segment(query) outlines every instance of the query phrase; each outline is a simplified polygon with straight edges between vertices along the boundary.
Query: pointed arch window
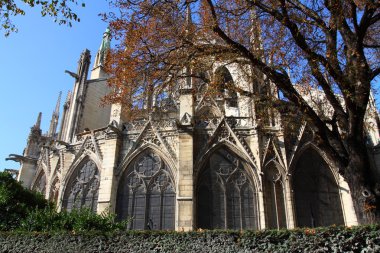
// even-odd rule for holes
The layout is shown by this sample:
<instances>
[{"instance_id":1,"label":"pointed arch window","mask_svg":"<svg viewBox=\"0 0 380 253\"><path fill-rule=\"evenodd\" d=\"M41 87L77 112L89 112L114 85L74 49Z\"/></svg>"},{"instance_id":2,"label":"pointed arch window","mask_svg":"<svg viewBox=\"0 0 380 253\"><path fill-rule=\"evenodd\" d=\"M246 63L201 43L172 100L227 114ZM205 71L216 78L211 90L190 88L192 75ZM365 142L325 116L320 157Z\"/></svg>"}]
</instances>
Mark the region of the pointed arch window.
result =
<instances>
[{"instance_id":1,"label":"pointed arch window","mask_svg":"<svg viewBox=\"0 0 380 253\"><path fill-rule=\"evenodd\" d=\"M225 99L226 103L227 106L232 107L238 107L238 98L237 93L234 89L234 85L233 79L228 69L224 66L223 66L219 68L218 68L215 73L215 78L216 84L219 88L220 91Z\"/></svg>"},{"instance_id":2,"label":"pointed arch window","mask_svg":"<svg viewBox=\"0 0 380 253\"><path fill-rule=\"evenodd\" d=\"M294 194L295 209L297 226L302 227L313 227L334 225L340 225L344 224L343 213L338 185L330 168L317 151L309 147L301 156L298 160L293 174L292 183Z\"/></svg>"},{"instance_id":3,"label":"pointed arch window","mask_svg":"<svg viewBox=\"0 0 380 253\"><path fill-rule=\"evenodd\" d=\"M119 218L122 219L132 218L129 229L167 230L173 230L175 218L175 189L171 175L168 166L164 163L160 157L151 151L147 151L140 155L127 169L122 176L118 190L116 211Z\"/></svg>"},{"instance_id":4,"label":"pointed arch window","mask_svg":"<svg viewBox=\"0 0 380 253\"><path fill-rule=\"evenodd\" d=\"M85 160L76 168L69 181L66 187L63 202L63 208L69 211L73 209L82 208L88 208L96 213L98 199L99 183L100 182L99 171L94 161L90 160Z\"/></svg>"},{"instance_id":5,"label":"pointed arch window","mask_svg":"<svg viewBox=\"0 0 380 253\"><path fill-rule=\"evenodd\" d=\"M44 171L42 169L38 176L32 189L40 193L45 196L46 190L46 175Z\"/></svg>"},{"instance_id":6,"label":"pointed arch window","mask_svg":"<svg viewBox=\"0 0 380 253\"><path fill-rule=\"evenodd\" d=\"M206 166L200 175L197 188L197 224L198 228L211 229L257 229L257 201L256 191L253 183L243 166L243 162L224 149L221 149L211 156Z\"/></svg>"},{"instance_id":7,"label":"pointed arch window","mask_svg":"<svg viewBox=\"0 0 380 253\"><path fill-rule=\"evenodd\" d=\"M267 228L275 228L277 229L286 227L286 223L285 202L284 194L283 179L280 171L272 164L265 168L264 173L263 183L264 197L264 203L265 207L266 221Z\"/></svg>"}]
</instances>

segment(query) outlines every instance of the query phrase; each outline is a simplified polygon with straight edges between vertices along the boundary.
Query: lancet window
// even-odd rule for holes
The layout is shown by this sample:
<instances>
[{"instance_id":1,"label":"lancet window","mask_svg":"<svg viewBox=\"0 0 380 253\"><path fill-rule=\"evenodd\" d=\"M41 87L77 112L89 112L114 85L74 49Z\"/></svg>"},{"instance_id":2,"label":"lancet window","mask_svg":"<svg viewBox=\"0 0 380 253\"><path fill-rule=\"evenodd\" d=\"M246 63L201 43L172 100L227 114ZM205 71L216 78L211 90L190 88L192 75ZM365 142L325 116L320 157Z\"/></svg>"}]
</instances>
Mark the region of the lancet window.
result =
<instances>
[{"instance_id":1,"label":"lancet window","mask_svg":"<svg viewBox=\"0 0 380 253\"><path fill-rule=\"evenodd\" d=\"M140 155L127 169L124 173L121 179L118 190L116 211L119 219L131 219L130 225L130 229L161 230L173 230L175 219L175 189L169 168L161 158L150 150Z\"/></svg>"},{"instance_id":2,"label":"lancet window","mask_svg":"<svg viewBox=\"0 0 380 253\"><path fill-rule=\"evenodd\" d=\"M199 178L197 190L197 224L198 228L209 229L257 229L257 201L256 190L249 175L244 168L241 160L229 152L224 149L220 149L212 155L205 167L202 171Z\"/></svg>"},{"instance_id":3,"label":"lancet window","mask_svg":"<svg viewBox=\"0 0 380 253\"><path fill-rule=\"evenodd\" d=\"M272 164L265 168L263 181L264 199L265 210L266 218L266 222L267 228L275 228L277 229L286 227L286 220L284 190L283 183L283 179L281 174L277 168Z\"/></svg>"},{"instance_id":4,"label":"lancet window","mask_svg":"<svg viewBox=\"0 0 380 253\"><path fill-rule=\"evenodd\" d=\"M63 201L63 208L69 211L73 209L84 208L88 208L93 211L96 211L98 199L99 183L100 178L98 169L94 161L90 160L86 160L79 165L75 170L70 179L66 188Z\"/></svg>"}]
</instances>

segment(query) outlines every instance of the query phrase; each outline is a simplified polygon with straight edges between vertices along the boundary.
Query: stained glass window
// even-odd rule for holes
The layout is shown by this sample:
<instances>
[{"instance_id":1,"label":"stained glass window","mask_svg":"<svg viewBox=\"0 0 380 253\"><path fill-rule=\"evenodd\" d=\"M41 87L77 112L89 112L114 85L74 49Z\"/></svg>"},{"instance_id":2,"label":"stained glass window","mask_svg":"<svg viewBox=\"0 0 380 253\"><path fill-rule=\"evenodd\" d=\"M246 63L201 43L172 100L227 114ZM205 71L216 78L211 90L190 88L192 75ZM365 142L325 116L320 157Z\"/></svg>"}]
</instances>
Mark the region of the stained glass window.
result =
<instances>
[{"instance_id":1,"label":"stained glass window","mask_svg":"<svg viewBox=\"0 0 380 253\"><path fill-rule=\"evenodd\" d=\"M161 158L152 152L145 152L136 159L127 169L122 176L119 186L117 200L117 214L120 219L124 219L131 218L130 229L166 230L173 230L175 218L175 188L168 168Z\"/></svg>"},{"instance_id":2,"label":"stained glass window","mask_svg":"<svg viewBox=\"0 0 380 253\"><path fill-rule=\"evenodd\" d=\"M266 217L266 224L267 228L275 228L277 229L286 227L285 201L284 194L282 178L281 174L278 170L274 165L269 165L271 166L266 167L264 171L263 183L264 197L264 201Z\"/></svg>"},{"instance_id":3,"label":"stained glass window","mask_svg":"<svg viewBox=\"0 0 380 253\"><path fill-rule=\"evenodd\" d=\"M97 167L95 163L91 160L86 160L75 170L70 179L66 188L63 201L63 208L69 211L76 208L88 208L93 211L96 211L98 198L99 182L99 172Z\"/></svg>"},{"instance_id":4,"label":"stained glass window","mask_svg":"<svg viewBox=\"0 0 380 253\"><path fill-rule=\"evenodd\" d=\"M220 150L211 156L205 168L200 175L197 191L197 224L198 228L211 229L257 229L256 191L253 184L243 166L242 161L225 150Z\"/></svg>"}]
</instances>

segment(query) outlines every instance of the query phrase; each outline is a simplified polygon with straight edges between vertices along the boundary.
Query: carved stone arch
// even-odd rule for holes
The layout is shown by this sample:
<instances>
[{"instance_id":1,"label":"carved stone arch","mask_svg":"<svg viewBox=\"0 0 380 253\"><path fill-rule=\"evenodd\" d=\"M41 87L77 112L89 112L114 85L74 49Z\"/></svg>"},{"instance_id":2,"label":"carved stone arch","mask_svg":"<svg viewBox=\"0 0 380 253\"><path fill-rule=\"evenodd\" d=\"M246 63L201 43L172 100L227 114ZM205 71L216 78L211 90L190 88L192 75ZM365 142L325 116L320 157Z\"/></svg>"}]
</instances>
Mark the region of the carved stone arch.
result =
<instances>
[{"instance_id":1,"label":"carved stone arch","mask_svg":"<svg viewBox=\"0 0 380 253\"><path fill-rule=\"evenodd\" d=\"M328 166L330 170L333 175L336 182L339 186L339 176L340 178L338 171L333 167L331 162L323 151L317 146L312 142L309 141L302 145L302 147L298 148L296 154L295 154L291 164L289 166L289 175L293 175L294 171L296 168L295 167L299 159L307 149L312 149L320 155L320 156L323 160Z\"/></svg>"},{"instance_id":2,"label":"carved stone arch","mask_svg":"<svg viewBox=\"0 0 380 253\"><path fill-rule=\"evenodd\" d=\"M227 103L227 106L232 107L238 107L238 96L236 91L232 89L236 83L230 71L227 66L223 65L218 67L217 67L214 72L214 82L218 88L219 88Z\"/></svg>"},{"instance_id":3,"label":"carved stone arch","mask_svg":"<svg viewBox=\"0 0 380 253\"><path fill-rule=\"evenodd\" d=\"M222 114L219 108L214 105L203 105L205 106L201 106L195 113L195 115L196 117L201 119L206 118L206 119L211 118L218 118L222 117Z\"/></svg>"},{"instance_id":4,"label":"carved stone arch","mask_svg":"<svg viewBox=\"0 0 380 253\"><path fill-rule=\"evenodd\" d=\"M299 150L290 169L291 175L291 183L293 191L293 196L295 211L296 224L300 227L306 227L327 226L335 224L338 225L344 224L344 220L342 204L338 176L336 172L321 151L313 143L309 143Z\"/></svg>"},{"instance_id":5,"label":"carved stone arch","mask_svg":"<svg viewBox=\"0 0 380 253\"><path fill-rule=\"evenodd\" d=\"M237 81L235 76L230 73L234 72L231 70L231 65L229 64L219 64L213 69L213 73L214 77L212 78L215 78L215 75L219 74L217 73L222 73L224 72L229 75L229 77L235 84Z\"/></svg>"},{"instance_id":6,"label":"carved stone arch","mask_svg":"<svg viewBox=\"0 0 380 253\"><path fill-rule=\"evenodd\" d=\"M116 213L119 219L123 219L132 218L129 229L170 230L174 230L175 214L176 184L175 186L173 171L163 157L155 150L150 147L145 147L140 153L134 154L121 172L118 184L116 206Z\"/></svg>"},{"instance_id":7,"label":"carved stone arch","mask_svg":"<svg viewBox=\"0 0 380 253\"><path fill-rule=\"evenodd\" d=\"M216 148L212 149L204 158L195 176L195 187L196 225L198 228L213 229L257 229L259 226L258 193L258 189L253 171L253 168L249 161L243 158L238 155L226 145L221 145Z\"/></svg>"},{"instance_id":8,"label":"carved stone arch","mask_svg":"<svg viewBox=\"0 0 380 253\"><path fill-rule=\"evenodd\" d=\"M223 147L225 147L228 149L245 162L245 168L250 175L252 176L254 185L257 190L261 190L261 186L259 178L258 169L257 167L248 156L235 145L228 141L224 140L222 141L217 143L211 147L205 152L204 151L204 155L197 160L194 167L195 169L194 174L194 178L198 178L198 175L204 165L212 154L217 150Z\"/></svg>"},{"instance_id":9,"label":"carved stone arch","mask_svg":"<svg viewBox=\"0 0 380 253\"><path fill-rule=\"evenodd\" d=\"M65 174L62 178L62 182L64 186L63 190L65 190L65 188L67 184L67 182L71 177L76 168L85 160L88 159L92 160L96 165L99 171L100 174L102 170L102 164L97 155L94 153L90 151L85 151L87 152L84 152L78 157L73 162L70 166Z\"/></svg>"},{"instance_id":10,"label":"carved stone arch","mask_svg":"<svg viewBox=\"0 0 380 253\"><path fill-rule=\"evenodd\" d=\"M117 167L117 171L116 176L121 176L127 168L132 161L143 152L150 149L151 150L155 153L159 155L168 165L174 182L178 182L176 177L177 173L177 167L176 163L172 158L172 157L157 146L151 143L148 143L141 146L136 149L131 153L130 153L121 161L119 166Z\"/></svg>"},{"instance_id":11,"label":"carved stone arch","mask_svg":"<svg viewBox=\"0 0 380 253\"><path fill-rule=\"evenodd\" d=\"M94 154L88 153L86 154L82 154L81 158L79 159L71 165L67 174L62 182L63 183L62 194L62 208L69 211L73 209L82 208L88 208L96 213L98 199L100 179L101 169L99 161L96 160L97 156Z\"/></svg>"},{"instance_id":12,"label":"carved stone arch","mask_svg":"<svg viewBox=\"0 0 380 253\"><path fill-rule=\"evenodd\" d=\"M264 206L266 222L266 228L276 229L285 228L287 227L286 204L285 202L286 198L285 184L286 178L286 172L284 168L276 160L272 160L265 164L263 170L262 183L264 199Z\"/></svg>"}]
</instances>

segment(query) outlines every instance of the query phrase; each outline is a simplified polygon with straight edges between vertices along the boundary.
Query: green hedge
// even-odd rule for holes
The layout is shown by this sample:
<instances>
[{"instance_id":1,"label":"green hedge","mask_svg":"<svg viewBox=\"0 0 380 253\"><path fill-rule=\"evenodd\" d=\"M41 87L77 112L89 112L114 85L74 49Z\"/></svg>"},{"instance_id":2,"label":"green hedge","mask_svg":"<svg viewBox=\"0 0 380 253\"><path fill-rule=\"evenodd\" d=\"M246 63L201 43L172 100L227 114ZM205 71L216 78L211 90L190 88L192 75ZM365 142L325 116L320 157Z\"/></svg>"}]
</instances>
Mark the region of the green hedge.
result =
<instances>
[{"instance_id":1,"label":"green hedge","mask_svg":"<svg viewBox=\"0 0 380 253\"><path fill-rule=\"evenodd\" d=\"M278 231L271 230L259 231L206 231L200 232L130 231L106 233L98 231L74 233L48 233L0 232L0 246L1 252L52 252L56 253L61 252L178 252L195 252L298 252L380 252L380 225L347 228L341 227L334 227L315 229L282 230Z\"/></svg>"}]
</instances>

